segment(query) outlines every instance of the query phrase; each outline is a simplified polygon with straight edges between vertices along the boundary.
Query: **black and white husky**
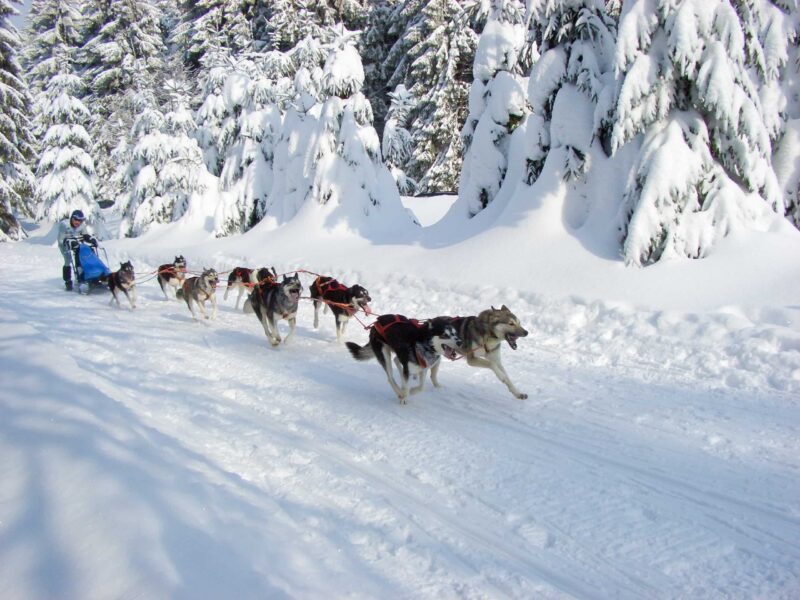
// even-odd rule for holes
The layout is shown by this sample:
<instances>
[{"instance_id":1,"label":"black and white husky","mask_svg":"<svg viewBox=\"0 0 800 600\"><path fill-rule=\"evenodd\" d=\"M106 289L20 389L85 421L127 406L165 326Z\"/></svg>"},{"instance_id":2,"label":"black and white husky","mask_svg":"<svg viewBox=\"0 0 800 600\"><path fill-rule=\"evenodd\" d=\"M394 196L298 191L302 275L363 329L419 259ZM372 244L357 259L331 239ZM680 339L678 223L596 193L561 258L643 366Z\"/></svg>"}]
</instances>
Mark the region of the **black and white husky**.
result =
<instances>
[{"instance_id":1,"label":"black and white husky","mask_svg":"<svg viewBox=\"0 0 800 600\"><path fill-rule=\"evenodd\" d=\"M235 307L238 310L240 301L243 295L250 292L257 280L257 275L254 269L243 267L236 267L229 273L227 286L223 298L226 301L230 291L235 288L239 290L238 291Z\"/></svg>"},{"instance_id":2,"label":"black and white husky","mask_svg":"<svg viewBox=\"0 0 800 600\"><path fill-rule=\"evenodd\" d=\"M120 269L111 273L108 277L108 284L112 297L110 304L116 301L117 307L121 306L118 296L119 291L124 293L129 302L132 310L136 308L136 300L135 275L133 266L130 260L120 264Z\"/></svg>"},{"instance_id":3,"label":"black and white husky","mask_svg":"<svg viewBox=\"0 0 800 600\"><path fill-rule=\"evenodd\" d=\"M293 276L288 277L284 275L281 282L266 280L255 286L244 307L245 312L254 312L260 321L268 339L273 346L277 346L282 340L278 328L278 320L283 319L289 321L290 331L283 342L287 342L294 336L296 325L296 315L302 290L302 285L296 272Z\"/></svg>"},{"instance_id":4,"label":"black and white husky","mask_svg":"<svg viewBox=\"0 0 800 600\"><path fill-rule=\"evenodd\" d=\"M430 369L432 384L439 388L437 376L442 355L452 360L457 357L456 348L462 344L457 330L450 317L438 317L422 322L411 320L402 315L390 315L380 315L370 330L368 343L363 346L348 341L346 346L356 360L368 360L375 357L385 371L388 381L398 398L401 404L405 404L409 394L415 394L423 390L428 369ZM401 386L394 379L391 359L394 353L395 363L401 376ZM409 391L409 379L412 374L418 375L419 384Z\"/></svg>"},{"instance_id":5,"label":"black and white husky","mask_svg":"<svg viewBox=\"0 0 800 600\"><path fill-rule=\"evenodd\" d=\"M314 329L319 327L319 306L324 304L324 313L329 310L333 313L335 321L337 342L341 342L341 338L349 320L358 310L363 310L369 315L369 308L368 304L372 300L367 290L360 285L346 286L332 277L318 276L310 287L310 295L313 300L314 308Z\"/></svg>"},{"instance_id":6,"label":"black and white husky","mask_svg":"<svg viewBox=\"0 0 800 600\"><path fill-rule=\"evenodd\" d=\"M217 273L212 267L208 269L204 268L200 276L190 277L185 280L181 289L177 294L185 300L189 309L192 313L193 319L198 320L194 310L194 305L197 304L205 319L209 318L204 306L206 301L211 301L212 309L211 319L216 318L217 310L216 290L219 280Z\"/></svg>"},{"instance_id":7,"label":"black and white husky","mask_svg":"<svg viewBox=\"0 0 800 600\"><path fill-rule=\"evenodd\" d=\"M185 280L187 264L186 260L181 254L175 257L174 262L161 265L158 268L158 282L166 300L169 299L167 294L166 287L168 285L174 288L175 293L177 298L177 292L182 286Z\"/></svg>"}]
</instances>

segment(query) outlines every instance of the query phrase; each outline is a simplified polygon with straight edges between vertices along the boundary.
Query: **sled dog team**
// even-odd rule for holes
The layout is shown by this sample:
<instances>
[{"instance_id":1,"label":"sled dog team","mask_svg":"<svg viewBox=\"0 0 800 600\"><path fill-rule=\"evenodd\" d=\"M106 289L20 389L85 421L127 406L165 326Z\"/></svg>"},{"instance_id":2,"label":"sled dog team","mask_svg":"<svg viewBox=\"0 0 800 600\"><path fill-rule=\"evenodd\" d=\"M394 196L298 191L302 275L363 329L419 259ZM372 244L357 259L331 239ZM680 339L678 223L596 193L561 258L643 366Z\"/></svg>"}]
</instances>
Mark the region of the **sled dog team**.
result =
<instances>
[{"instance_id":1,"label":"sled dog team","mask_svg":"<svg viewBox=\"0 0 800 600\"><path fill-rule=\"evenodd\" d=\"M499 309L492 307L474 316L460 317L440 316L420 321L396 314L380 315L370 327L368 342L363 346L348 341L345 345L356 360L363 361L376 358L386 375L389 384L403 405L409 396L423 390L428 371L434 386L439 388L438 375L442 355L451 360L464 357L470 366L490 369L517 399L524 399L528 396L516 388L503 367L500 353L503 341L516 350L518 338L529 335L517 317L504 305ZM275 269L236 267L230 272L224 296L226 300L230 291L237 290L236 309L244 293L250 293L243 306L244 313L254 313L258 318L271 345L288 342L295 335L297 311L303 288L298 273L279 279ZM216 291L220 278L214 268L204 268L198 276L187 277L186 259L179 255L172 262L159 266L157 278L165 299L169 299L168 288L174 288L176 298L183 298L196 321L195 306L208 319L205 303L211 303L211 319L217 314ZM331 277L317 276L310 288L310 296L314 305L314 329L319 327L319 310L322 305L333 313L336 330L336 340L340 343L348 322L359 310L372 315L369 306L371 298L367 290L359 285L346 286ZM118 293L123 292L134 309L136 300L133 265L128 261L108 278L113 301L120 305ZM288 321L290 329L284 340L277 327L280 320ZM400 373L400 385L394 378L392 362ZM409 388L411 375L417 375L418 384Z\"/></svg>"}]
</instances>

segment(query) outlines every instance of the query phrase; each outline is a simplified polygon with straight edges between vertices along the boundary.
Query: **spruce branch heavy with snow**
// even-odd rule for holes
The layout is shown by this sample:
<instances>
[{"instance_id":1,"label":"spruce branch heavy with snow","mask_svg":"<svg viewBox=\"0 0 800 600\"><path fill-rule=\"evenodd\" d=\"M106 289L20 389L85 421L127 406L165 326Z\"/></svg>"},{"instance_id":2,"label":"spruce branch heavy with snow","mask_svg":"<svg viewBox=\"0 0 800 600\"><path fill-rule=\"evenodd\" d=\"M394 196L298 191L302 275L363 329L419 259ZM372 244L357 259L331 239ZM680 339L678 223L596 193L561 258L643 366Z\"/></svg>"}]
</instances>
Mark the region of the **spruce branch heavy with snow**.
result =
<instances>
[{"instance_id":1,"label":"spruce branch heavy with snow","mask_svg":"<svg viewBox=\"0 0 800 600\"><path fill-rule=\"evenodd\" d=\"M199 146L192 136L196 127L183 95L179 93L172 98L171 110L164 115L158 109L152 96L144 95L137 98L141 111L131 135L136 142L132 152L132 161L128 169L128 179L131 189L122 208L123 219L120 225L120 233L127 236L138 236L150 229L153 224L174 222L184 216L189 210L193 197L205 189L204 175L206 171Z\"/></svg>"},{"instance_id":2,"label":"spruce branch heavy with snow","mask_svg":"<svg viewBox=\"0 0 800 600\"><path fill-rule=\"evenodd\" d=\"M746 34L741 15L729 0L686 0L677 4L636 0L623 4L615 67L620 79L611 145L616 150L643 132L646 140L626 192L621 218L623 256L627 264L646 265L666 256L704 257L719 239L741 228L765 229L784 209L780 186L773 168L770 124L746 58L757 54L756 39ZM668 165L657 156L674 157ZM677 169L674 156L683 158Z\"/></svg>"},{"instance_id":3,"label":"spruce branch heavy with snow","mask_svg":"<svg viewBox=\"0 0 800 600\"><path fill-rule=\"evenodd\" d=\"M63 56L62 70L51 78L37 103L41 112L40 118L47 127L43 140L37 173L36 196L38 205L36 219L55 221L64 219L75 209L81 210L91 224L100 221L100 212L95 196L95 172L94 163L89 153L93 145L84 125L90 121L90 113L80 99L82 83L79 77L71 71L71 62Z\"/></svg>"},{"instance_id":4,"label":"spruce branch heavy with snow","mask_svg":"<svg viewBox=\"0 0 800 600\"><path fill-rule=\"evenodd\" d=\"M469 92L469 114L461 131L465 152L459 187L459 198L452 210L461 212L472 217L488 206L500 190L508 167L508 146L510 136L528 112L519 62L524 39L522 5L516 0L493 0L488 21L479 40L474 63L474 80Z\"/></svg>"}]
</instances>

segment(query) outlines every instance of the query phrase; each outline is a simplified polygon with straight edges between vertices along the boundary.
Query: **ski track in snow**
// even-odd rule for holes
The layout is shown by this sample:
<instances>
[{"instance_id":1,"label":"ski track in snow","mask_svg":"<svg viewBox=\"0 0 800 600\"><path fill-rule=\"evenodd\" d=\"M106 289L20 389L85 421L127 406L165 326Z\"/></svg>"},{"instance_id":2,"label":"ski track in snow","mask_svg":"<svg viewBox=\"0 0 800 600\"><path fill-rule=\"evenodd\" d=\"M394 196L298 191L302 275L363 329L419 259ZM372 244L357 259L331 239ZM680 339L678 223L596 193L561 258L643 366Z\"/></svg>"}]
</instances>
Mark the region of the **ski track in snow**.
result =
<instances>
[{"instance_id":1,"label":"ski track in snow","mask_svg":"<svg viewBox=\"0 0 800 600\"><path fill-rule=\"evenodd\" d=\"M425 391L399 406L376 362L357 364L335 340L332 315L325 313L314 331L311 302L302 302L294 343L271 349L256 318L233 310L234 297L221 301L217 320L193 322L183 301L164 301L155 280L139 286L139 309L108 307L109 296L60 293L55 249L7 243L1 250L5 287L0 299L0 358L4 367L0 452L7 458L0 472L0 597L6 598L185 597L624 598L796 598L800 592L800 340L794 308L754 314L738 311L698 314L651 312L575 299L551 299L488 286L448 289L407 276L384 282L357 277L372 293L374 309L422 318L443 314L470 314L505 301L531 332L516 352L503 348L504 365L528 401L516 401L491 372L456 363L442 365L438 391L428 382ZM367 333L352 321L344 338L364 343ZM135 260L139 274L155 267ZM344 281L356 281L353 273L334 273Z\"/></svg>"}]
</instances>

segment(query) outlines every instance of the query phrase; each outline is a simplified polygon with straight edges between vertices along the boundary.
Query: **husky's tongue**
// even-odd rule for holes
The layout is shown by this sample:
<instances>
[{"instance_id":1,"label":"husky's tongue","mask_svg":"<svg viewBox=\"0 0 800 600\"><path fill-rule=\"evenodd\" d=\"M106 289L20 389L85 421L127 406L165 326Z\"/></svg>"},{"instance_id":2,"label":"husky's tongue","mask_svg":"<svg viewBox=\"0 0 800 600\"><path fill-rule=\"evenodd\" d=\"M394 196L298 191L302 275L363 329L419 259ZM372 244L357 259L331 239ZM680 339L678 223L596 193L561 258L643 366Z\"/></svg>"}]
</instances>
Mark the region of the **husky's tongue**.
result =
<instances>
[{"instance_id":1,"label":"husky's tongue","mask_svg":"<svg viewBox=\"0 0 800 600\"><path fill-rule=\"evenodd\" d=\"M506 334L505 338L511 348L515 350L517 349L517 336L509 333L507 334Z\"/></svg>"},{"instance_id":2,"label":"husky's tongue","mask_svg":"<svg viewBox=\"0 0 800 600\"><path fill-rule=\"evenodd\" d=\"M371 309L368 304L363 304L362 303L361 308L365 313L367 315L371 315L372 313Z\"/></svg>"}]
</instances>

